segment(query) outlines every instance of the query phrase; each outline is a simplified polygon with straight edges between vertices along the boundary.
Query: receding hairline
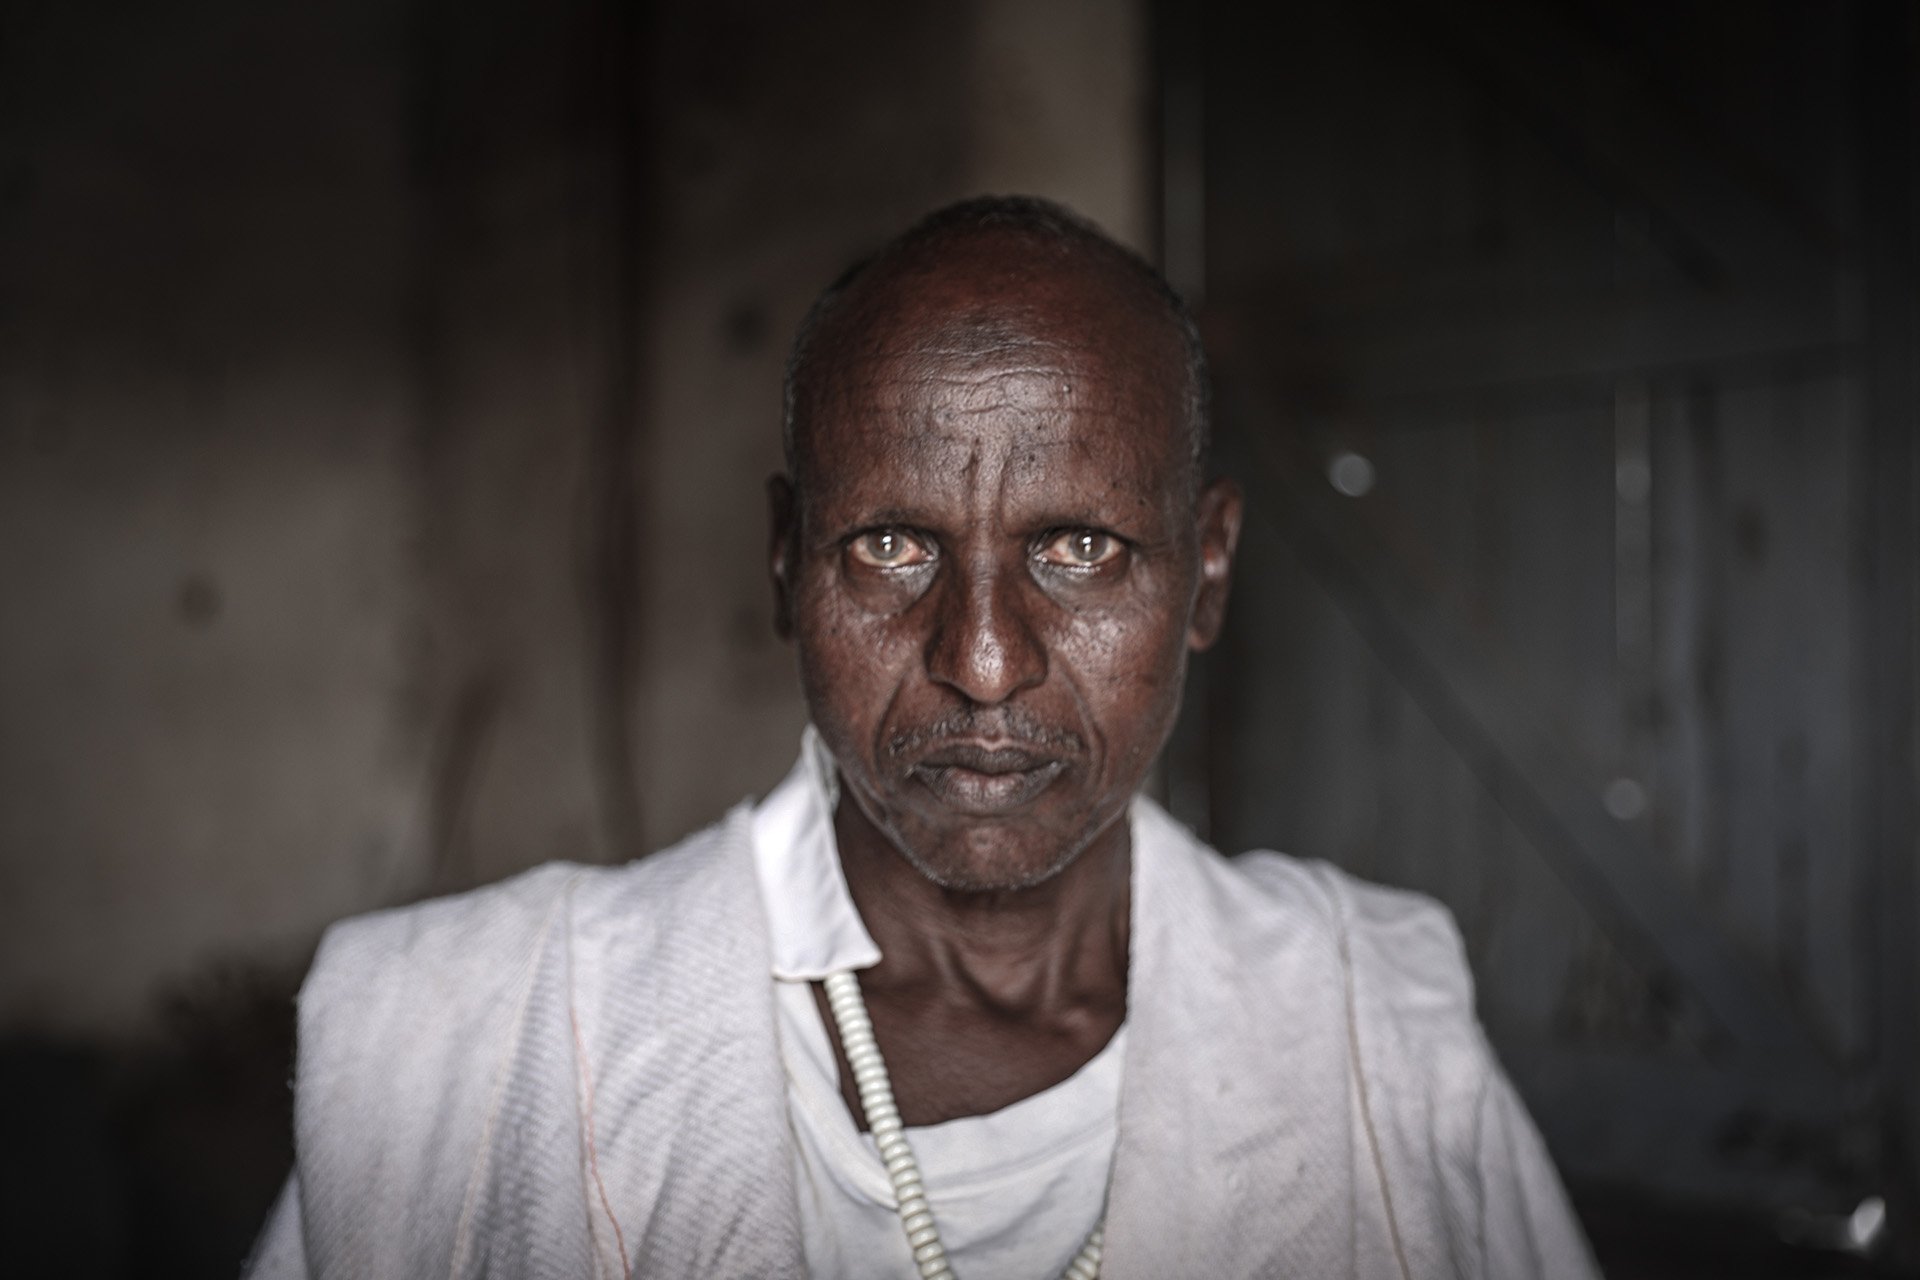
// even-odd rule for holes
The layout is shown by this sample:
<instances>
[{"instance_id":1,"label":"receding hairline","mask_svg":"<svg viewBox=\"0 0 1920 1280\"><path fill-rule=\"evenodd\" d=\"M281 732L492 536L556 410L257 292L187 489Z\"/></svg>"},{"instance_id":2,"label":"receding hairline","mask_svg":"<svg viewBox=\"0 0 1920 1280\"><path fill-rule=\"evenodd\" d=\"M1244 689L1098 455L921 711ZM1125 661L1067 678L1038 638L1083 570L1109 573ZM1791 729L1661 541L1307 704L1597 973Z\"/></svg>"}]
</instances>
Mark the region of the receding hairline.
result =
<instances>
[{"instance_id":1,"label":"receding hairline","mask_svg":"<svg viewBox=\"0 0 1920 1280\"><path fill-rule=\"evenodd\" d=\"M935 273L948 266L952 255L999 237L1058 258L1061 267L1089 272L1137 305L1140 317L1163 326L1173 338L1179 364L1192 486L1197 493L1210 442L1209 401L1206 361L1195 324L1182 299L1148 262L1063 206L1031 197L981 197L936 210L872 255L850 266L815 300L797 332L787 364L783 400L783 445L788 472L799 476L798 437L806 386L823 354L818 339L836 329L835 320L860 318L842 315L845 307L874 303L870 291L897 288L917 275ZM971 316L963 312L955 316L955 332L1019 329L1020 318L990 308Z\"/></svg>"}]
</instances>

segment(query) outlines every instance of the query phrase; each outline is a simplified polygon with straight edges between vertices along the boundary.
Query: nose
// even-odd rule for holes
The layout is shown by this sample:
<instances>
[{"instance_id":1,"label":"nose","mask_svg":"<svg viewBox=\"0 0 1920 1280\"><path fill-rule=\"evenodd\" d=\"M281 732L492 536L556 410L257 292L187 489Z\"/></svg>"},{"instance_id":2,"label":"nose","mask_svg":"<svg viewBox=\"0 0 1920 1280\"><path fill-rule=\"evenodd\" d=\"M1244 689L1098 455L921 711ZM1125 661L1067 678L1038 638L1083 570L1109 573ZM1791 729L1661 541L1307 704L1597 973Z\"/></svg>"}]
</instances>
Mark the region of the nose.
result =
<instances>
[{"instance_id":1,"label":"nose","mask_svg":"<svg viewBox=\"0 0 1920 1280\"><path fill-rule=\"evenodd\" d=\"M1018 580L996 568L981 567L949 579L938 593L925 661L930 679L953 689L977 706L1004 703L1022 689L1041 683L1047 675L1047 652L1034 627Z\"/></svg>"}]
</instances>

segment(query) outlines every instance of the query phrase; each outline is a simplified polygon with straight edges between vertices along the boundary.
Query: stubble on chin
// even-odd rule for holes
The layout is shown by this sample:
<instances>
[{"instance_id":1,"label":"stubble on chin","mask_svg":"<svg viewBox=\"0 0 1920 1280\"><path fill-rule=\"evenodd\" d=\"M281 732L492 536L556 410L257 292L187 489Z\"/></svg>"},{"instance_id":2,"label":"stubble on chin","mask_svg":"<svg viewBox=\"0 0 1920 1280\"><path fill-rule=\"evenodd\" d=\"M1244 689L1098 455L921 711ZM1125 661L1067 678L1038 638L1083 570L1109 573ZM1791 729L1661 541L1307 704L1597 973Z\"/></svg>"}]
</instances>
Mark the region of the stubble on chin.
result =
<instances>
[{"instance_id":1,"label":"stubble on chin","mask_svg":"<svg viewBox=\"0 0 1920 1280\"><path fill-rule=\"evenodd\" d=\"M1108 824L1089 823L1085 828L1053 839L1039 833L1012 835L992 827L942 835L908 833L889 823L880 828L903 859L928 881L946 892L977 894L1018 892L1043 885L1071 866Z\"/></svg>"}]
</instances>

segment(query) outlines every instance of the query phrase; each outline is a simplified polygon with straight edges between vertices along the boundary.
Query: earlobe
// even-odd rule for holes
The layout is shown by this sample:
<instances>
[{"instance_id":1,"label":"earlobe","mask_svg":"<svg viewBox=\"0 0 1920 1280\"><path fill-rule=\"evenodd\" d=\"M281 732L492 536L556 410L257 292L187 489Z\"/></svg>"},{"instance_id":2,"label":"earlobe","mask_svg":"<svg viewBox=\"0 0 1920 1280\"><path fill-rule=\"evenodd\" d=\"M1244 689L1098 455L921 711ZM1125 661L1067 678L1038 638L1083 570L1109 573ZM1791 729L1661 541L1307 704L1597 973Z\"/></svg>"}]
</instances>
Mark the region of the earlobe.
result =
<instances>
[{"instance_id":1,"label":"earlobe","mask_svg":"<svg viewBox=\"0 0 1920 1280\"><path fill-rule=\"evenodd\" d=\"M1200 572L1189 629L1188 647L1196 653L1210 648L1217 640L1222 629L1230 589L1232 564L1241 530L1243 499L1238 485L1224 477L1210 484L1200 497L1198 519L1200 550Z\"/></svg>"},{"instance_id":2,"label":"earlobe","mask_svg":"<svg viewBox=\"0 0 1920 1280\"><path fill-rule=\"evenodd\" d=\"M769 569L774 598L773 624L776 635L783 640L791 640L793 633L793 615L791 595L791 564L797 542L795 491L785 474L776 474L768 479L767 488L769 507Z\"/></svg>"}]
</instances>

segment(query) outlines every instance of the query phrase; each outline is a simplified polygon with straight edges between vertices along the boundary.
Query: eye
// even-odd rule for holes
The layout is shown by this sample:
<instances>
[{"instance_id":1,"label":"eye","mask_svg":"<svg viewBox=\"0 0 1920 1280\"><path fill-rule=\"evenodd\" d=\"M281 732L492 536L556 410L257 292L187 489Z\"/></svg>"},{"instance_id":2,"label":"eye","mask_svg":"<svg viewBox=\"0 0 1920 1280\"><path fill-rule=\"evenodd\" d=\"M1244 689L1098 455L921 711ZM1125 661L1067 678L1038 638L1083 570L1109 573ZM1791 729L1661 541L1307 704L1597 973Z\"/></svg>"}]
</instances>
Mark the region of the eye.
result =
<instances>
[{"instance_id":1,"label":"eye","mask_svg":"<svg viewBox=\"0 0 1920 1280\"><path fill-rule=\"evenodd\" d=\"M1039 558L1047 564L1074 569L1093 569L1107 564L1118 558L1124 549L1122 541L1112 535L1088 528L1062 532L1055 536L1040 549Z\"/></svg>"},{"instance_id":2,"label":"eye","mask_svg":"<svg viewBox=\"0 0 1920 1280\"><path fill-rule=\"evenodd\" d=\"M930 562L934 558L931 550L919 539L901 530L893 529L876 529L856 536L849 545L849 552L855 561L869 567L881 569L898 569L911 567Z\"/></svg>"}]
</instances>

